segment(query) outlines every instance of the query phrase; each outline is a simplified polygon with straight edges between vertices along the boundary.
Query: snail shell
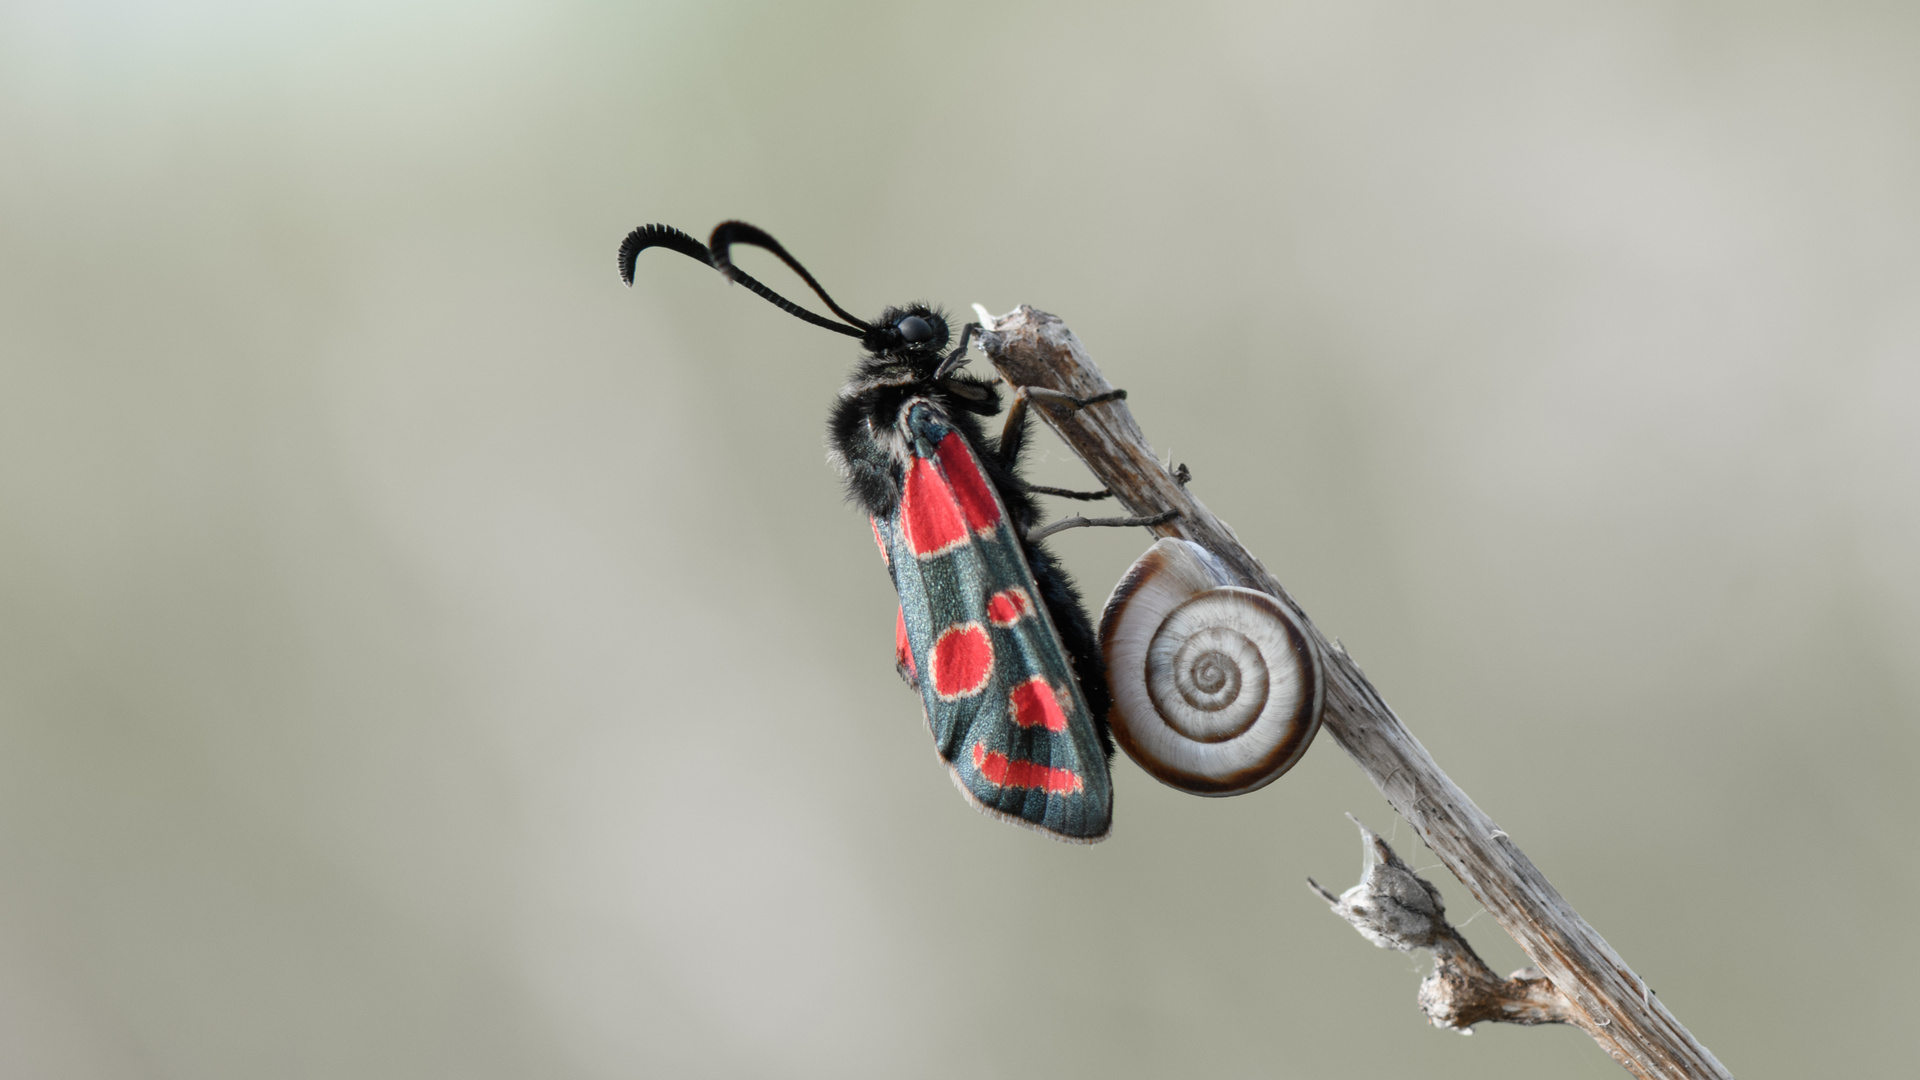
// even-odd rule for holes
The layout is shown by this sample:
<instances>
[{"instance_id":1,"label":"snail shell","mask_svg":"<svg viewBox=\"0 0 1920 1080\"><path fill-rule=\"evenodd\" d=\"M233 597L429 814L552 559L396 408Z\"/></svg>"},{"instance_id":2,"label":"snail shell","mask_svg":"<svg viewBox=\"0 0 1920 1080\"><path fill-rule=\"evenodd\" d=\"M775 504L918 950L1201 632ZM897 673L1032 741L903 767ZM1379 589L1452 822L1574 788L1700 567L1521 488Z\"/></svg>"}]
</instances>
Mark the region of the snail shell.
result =
<instances>
[{"instance_id":1,"label":"snail shell","mask_svg":"<svg viewBox=\"0 0 1920 1080\"><path fill-rule=\"evenodd\" d=\"M1186 541L1163 537L1128 570L1105 605L1099 632L1114 703L1108 718L1117 741L1136 763L1167 785L1198 795L1225 796L1251 792L1275 780L1300 758L1319 728L1325 686L1319 653L1298 617L1270 595L1230 584L1233 576L1205 549Z\"/></svg>"}]
</instances>

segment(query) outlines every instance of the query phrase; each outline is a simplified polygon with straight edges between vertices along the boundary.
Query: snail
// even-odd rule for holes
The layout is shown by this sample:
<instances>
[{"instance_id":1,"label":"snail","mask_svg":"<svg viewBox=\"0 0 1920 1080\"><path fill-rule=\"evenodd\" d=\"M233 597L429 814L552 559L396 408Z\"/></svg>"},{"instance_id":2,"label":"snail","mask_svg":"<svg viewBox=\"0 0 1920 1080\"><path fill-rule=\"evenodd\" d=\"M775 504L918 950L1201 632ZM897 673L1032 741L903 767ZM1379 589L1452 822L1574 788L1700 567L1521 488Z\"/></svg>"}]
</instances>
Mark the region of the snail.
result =
<instances>
[{"instance_id":1,"label":"snail","mask_svg":"<svg viewBox=\"0 0 1920 1080\"><path fill-rule=\"evenodd\" d=\"M1232 584L1233 576L1206 549L1185 540L1162 538L1124 574L1104 607L1099 633L1113 699L1108 721L1118 743L1136 763L1167 785L1201 796L1230 796L1257 790L1280 776L1300 758L1319 728L1325 686L1320 655L1299 617L1272 596Z\"/></svg>"}]
</instances>

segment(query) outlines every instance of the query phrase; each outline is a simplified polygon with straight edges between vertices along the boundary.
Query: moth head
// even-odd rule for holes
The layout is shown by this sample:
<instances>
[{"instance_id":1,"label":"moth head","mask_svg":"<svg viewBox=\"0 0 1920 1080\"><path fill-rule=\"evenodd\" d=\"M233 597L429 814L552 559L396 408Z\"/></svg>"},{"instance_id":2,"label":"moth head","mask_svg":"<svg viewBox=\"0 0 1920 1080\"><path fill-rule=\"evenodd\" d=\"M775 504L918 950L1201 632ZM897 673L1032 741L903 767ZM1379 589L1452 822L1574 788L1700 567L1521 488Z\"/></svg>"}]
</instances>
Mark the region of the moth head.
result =
<instances>
[{"instance_id":1,"label":"moth head","mask_svg":"<svg viewBox=\"0 0 1920 1080\"><path fill-rule=\"evenodd\" d=\"M917 367L929 363L937 367L952 336L944 313L924 303L917 302L900 308L889 308L870 324L871 328L863 338L863 346L877 357L906 361Z\"/></svg>"}]
</instances>

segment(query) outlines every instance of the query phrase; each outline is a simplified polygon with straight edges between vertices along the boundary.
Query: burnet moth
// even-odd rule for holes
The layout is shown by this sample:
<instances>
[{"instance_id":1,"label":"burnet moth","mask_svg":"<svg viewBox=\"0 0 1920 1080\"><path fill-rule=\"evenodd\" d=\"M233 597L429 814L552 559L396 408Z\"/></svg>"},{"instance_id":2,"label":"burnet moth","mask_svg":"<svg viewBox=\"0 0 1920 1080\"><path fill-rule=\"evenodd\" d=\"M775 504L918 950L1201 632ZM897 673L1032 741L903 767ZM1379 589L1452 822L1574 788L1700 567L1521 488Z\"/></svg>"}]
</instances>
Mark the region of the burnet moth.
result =
<instances>
[{"instance_id":1,"label":"burnet moth","mask_svg":"<svg viewBox=\"0 0 1920 1080\"><path fill-rule=\"evenodd\" d=\"M982 421L1002 411L997 382L961 371L977 324L967 323L954 350L945 314L921 302L886 310L869 322L839 306L804 267L767 233L743 222L725 222L703 244L677 229L657 224L634 229L618 250L621 278L631 286L637 257L645 248L663 247L697 259L803 321L858 339L864 351L828 416L829 457L844 479L849 499L866 512L901 602L896 625L896 662L901 676L920 693L937 752L967 800L983 812L1073 843L1103 840L1111 824L1109 692L1099 646L1075 585L1038 540L1067 524L1149 525L1172 517L1077 519L1039 530L1035 493L1094 500L1107 492L1079 493L1027 484L1018 474L1029 396L1039 390L1016 393L998 439L988 439ZM786 264L841 321L834 321L789 301L731 263L729 249L737 243L765 248ZM1125 396L1117 391L1088 400L1047 393L1061 405L1084 408Z\"/></svg>"}]
</instances>

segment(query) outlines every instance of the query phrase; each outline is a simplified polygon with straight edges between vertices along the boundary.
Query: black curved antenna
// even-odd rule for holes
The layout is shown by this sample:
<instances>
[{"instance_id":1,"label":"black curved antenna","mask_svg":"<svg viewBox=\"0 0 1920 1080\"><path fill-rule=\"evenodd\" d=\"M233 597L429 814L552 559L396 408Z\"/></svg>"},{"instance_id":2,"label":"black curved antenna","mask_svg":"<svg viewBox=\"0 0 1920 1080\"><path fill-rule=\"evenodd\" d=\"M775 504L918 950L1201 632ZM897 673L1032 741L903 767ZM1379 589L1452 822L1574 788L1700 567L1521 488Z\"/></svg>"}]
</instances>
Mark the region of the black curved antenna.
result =
<instances>
[{"instance_id":1,"label":"black curved antenna","mask_svg":"<svg viewBox=\"0 0 1920 1080\"><path fill-rule=\"evenodd\" d=\"M620 244L618 256L619 269L623 282L629 286L633 284L636 262L639 253L649 247L666 247L711 266L713 262L710 251L692 237L670 226L659 224L651 224L633 229Z\"/></svg>"},{"instance_id":2,"label":"black curved antenna","mask_svg":"<svg viewBox=\"0 0 1920 1080\"><path fill-rule=\"evenodd\" d=\"M638 255L648 247L664 247L700 261L718 270L731 281L741 284L783 310L809 323L849 336L862 337L871 328L865 323L854 319L828 297L809 273L768 235L755 227L737 222L728 222L715 229L718 254L682 231L663 224L651 224L636 228L624 239L619 249L618 264L623 282L632 286ZM725 259L726 245L733 242L750 243L772 250L797 272L832 309L854 325L844 326L794 304ZM746 235L722 234L731 227L746 230Z\"/></svg>"},{"instance_id":3,"label":"black curved antenna","mask_svg":"<svg viewBox=\"0 0 1920 1080\"><path fill-rule=\"evenodd\" d=\"M760 247L774 253L807 284L833 312L863 335L873 328L868 322L850 313L835 302L798 260L791 256L777 240L763 230L743 221L728 221L717 225L710 237L709 243L715 266L731 279L740 279L745 283L753 280L731 263L729 255L730 246L737 243Z\"/></svg>"}]
</instances>

